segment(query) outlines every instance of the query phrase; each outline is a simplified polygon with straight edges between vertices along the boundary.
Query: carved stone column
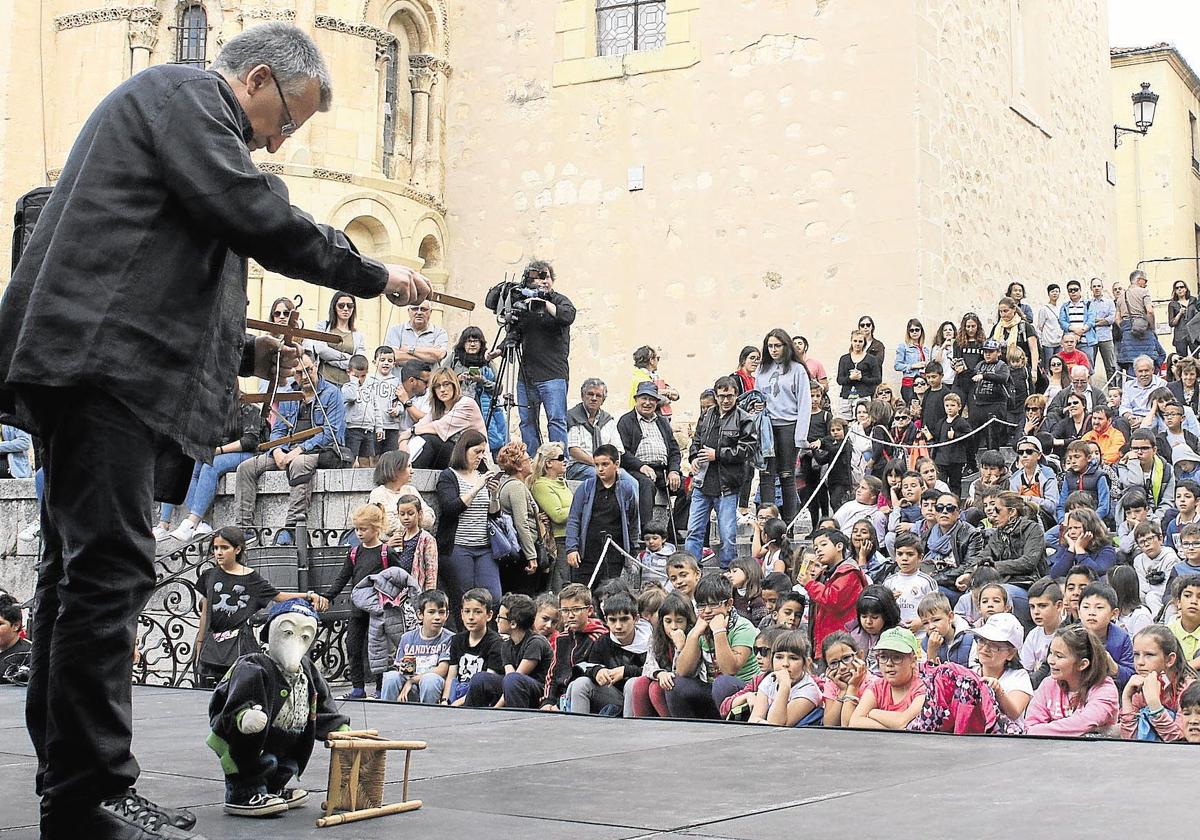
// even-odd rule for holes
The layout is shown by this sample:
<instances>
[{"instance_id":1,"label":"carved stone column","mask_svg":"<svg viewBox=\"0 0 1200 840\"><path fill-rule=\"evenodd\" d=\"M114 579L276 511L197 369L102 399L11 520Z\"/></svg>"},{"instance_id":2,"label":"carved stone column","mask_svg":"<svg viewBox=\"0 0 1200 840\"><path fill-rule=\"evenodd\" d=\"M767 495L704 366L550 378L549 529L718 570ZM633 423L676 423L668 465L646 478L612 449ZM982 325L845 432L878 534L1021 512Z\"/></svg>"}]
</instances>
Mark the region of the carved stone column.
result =
<instances>
[{"instance_id":1,"label":"carved stone column","mask_svg":"<svg viewBox=\"0 0 1200 840\"><path fill-rule=\"evenodd\" d=\"M433 65L435 75L430 98L429 133L429 147L426 168L426 184L432 194L440 196L444 188L444 169L443 152L447 101L449 64L439 59Z\"/></svg>"},{"instance_id":2,"label":"carved stone column","mask_svg":"<svg viewBox=\"0 0 1200 840\"><path fill-rule=\"evenodd\" d=\"M149 67L151 54L157 44L159 38L158 27L162 15L154 8L138 7L131 10L128 22L127 38L132 53L131 62L131 75Z\"/></svg>"},{"instance_id":3,"label":"carved stone column","mask_svg":"<svg viewBox=\"0 0 1200 840\"><path fill-rule=\"evenodd\" d=\"M430 96L435 74L430 65L432 57L427 55L412 55L410 59L410 82L413 100L412 179L412 183L417 186L426 186L425 170L429 152L428 145L430 118Z\"/></svg>"}]
</instances>

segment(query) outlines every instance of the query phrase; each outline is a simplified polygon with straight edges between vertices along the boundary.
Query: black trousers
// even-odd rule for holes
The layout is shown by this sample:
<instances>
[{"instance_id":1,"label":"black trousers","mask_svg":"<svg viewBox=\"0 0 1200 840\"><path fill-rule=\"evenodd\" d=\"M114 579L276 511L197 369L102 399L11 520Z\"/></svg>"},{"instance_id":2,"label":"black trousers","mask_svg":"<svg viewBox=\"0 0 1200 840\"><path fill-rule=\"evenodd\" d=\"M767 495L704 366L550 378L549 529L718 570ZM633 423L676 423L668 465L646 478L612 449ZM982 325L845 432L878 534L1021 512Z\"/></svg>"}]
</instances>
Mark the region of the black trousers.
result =
<instances>
[{"instance_id":1,"label":"black trousers","mask_svg":"<svg viewBox=\"0 0 1200 840\"><path fill-rule=\"evenodd\" d=\"M446 469L449 465L450 459L461 432L444 441L436 434L430 433L419 436L426 442L417 457L413 460L412 465L414 469Z\"/></svg>"},{"instance_id":2,"label":"black trousers","mask_svg":"<svg viewBox=\"0 0 1200 840\"><path fill-rule=\"evenodd\" d=\"M656 493L657 489L667 490L667 466L657 466L651 465L655 473L655 479L650 478L639 471L630 471L629 474L636 480L639 490L639 515L643 529L652 522ZM634 535L630 534L631 539L640 539L640 534ZM672 513L668 511L668 517Z\"/></svg>"},{"instance_id":3,"label":"black trousers","mask_svg":"<svg viewBox=\"0 0 1200 840\"><path fill-rule=\"evenodd\" d=\"M156 455L163 446L155 434L128 408L104 392L90 388L55 389L37 388L21 393L22 401L36 422L43 445L45 489L41 509L42 546L31 629L33 644L26 708L27 725L38 759L35 790L42 798L43 827L59 824L102 800L123 794L138 778L140 769L130 750L132 734L131 683L136 621L155 587L154 540L151 531Z\"/></svg>"},{"instance_id":4,"label":"black trousers","mask_svg":"<svg viewBox=\"0 0 1200 840\"><path fill-rule=\"evenodd\" d=\"M369 628L370 614L365 611L355 607L351 607L346 629L346 648L350 680L353 688L364 688L366 677L368 673L368 654L367 645Z\"/></svg>"},{"instance_id":5,"label":"black trousers","mask_svg":"<svg viewBox=\"0 0 1200 840\"><path fill-rule=\"evenodd\" d=\"M784 523L790 525L799 510L799 500L796 489L795 474L798 451L794 440L796 426L794 422L784 425L772 426L775 456L767 460L767 469L760 473L760 493L763 505L773 503L775 481L778 477L781 498L780 513Z\"/></svg>"}]
</instances>

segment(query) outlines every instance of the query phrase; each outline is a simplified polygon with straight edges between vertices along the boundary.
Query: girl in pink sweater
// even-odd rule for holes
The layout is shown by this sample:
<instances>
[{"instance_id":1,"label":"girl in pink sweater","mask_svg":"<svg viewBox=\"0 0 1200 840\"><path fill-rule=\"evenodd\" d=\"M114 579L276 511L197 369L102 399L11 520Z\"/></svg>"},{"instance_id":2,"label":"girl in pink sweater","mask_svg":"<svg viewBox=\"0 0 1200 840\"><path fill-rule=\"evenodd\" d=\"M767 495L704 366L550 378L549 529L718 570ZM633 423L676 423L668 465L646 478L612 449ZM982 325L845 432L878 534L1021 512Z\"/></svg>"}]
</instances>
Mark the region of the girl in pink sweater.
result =
<instances>
[{"instance_id":1,"label":"girl in pink sweater","mask_svg":"<svg viewBox=\"0 0 1200 840\"><path fill-rule=\"evenodd\" d=\"M1151 624L1139 631L1134 639L1134 666L1136 673L1129 680L1122 695L1120 718L1121 736L1127 740L1178 741L1184 738L1183 728L1177 718L1181 695L1197 677L1188 663L1178 639L1168 627L1160 624Z\"/></svg>"},{"instance_id":2,"label":"girl in pink sweater","mask_svg":"<svg viewBox=\"0 0 1200 840\"><path fill-rule=\"evenodd\" d=\"M1108 658L1104 647L1081 624L1060 628L1052 639L1047 657L1050 674L1039 686L1029 704L1026 714L1026 735L1081 736L1091 734L1113 735L1118 713L1118 695L1115 685L1108 672Z\"/></svg>"}]
</instances>

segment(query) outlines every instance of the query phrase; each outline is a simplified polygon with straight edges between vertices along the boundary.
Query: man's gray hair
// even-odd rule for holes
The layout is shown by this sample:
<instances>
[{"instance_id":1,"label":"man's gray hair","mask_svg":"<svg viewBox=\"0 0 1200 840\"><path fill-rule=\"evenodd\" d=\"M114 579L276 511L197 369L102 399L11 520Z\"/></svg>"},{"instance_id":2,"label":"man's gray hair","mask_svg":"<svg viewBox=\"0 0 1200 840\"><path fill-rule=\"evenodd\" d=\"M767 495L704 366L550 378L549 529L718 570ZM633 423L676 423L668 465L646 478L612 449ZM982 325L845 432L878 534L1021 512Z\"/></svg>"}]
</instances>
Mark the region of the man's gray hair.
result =
<instances>
[{"instance_id":1,"label":"man's gray hair","mask_svg":"<svg viewBox=\"0 0 1200 840\"><path fill-rule=\"evenodd\" d=\"M264 64L270 67L283 90L294 96L299 96L313 79L318 82L320 95L318 111L329 111L332 99L331 79L325 60L312 38L297 26L282 22L268 22L245 30L227 41L212 66L212 70L241 79L255 67Z\"/></svg>"},{"instance_id":2,"label":"man's gray hair","mask_svg":"<svg viewBox=\"0 0 1200 840\"><path fill-rule=\"evenodd\" d=\"M1143 354L1138 356L1133 360L1132 367L1135 369L1144 362L1150 365L1153 373L1156 367L1155 360L1147 355Z\"/></svg>"},{"instance_id":3,"label":"man's gray hair","mask_svg":"<svg viewBox=\"0 0 1200 840\"><path fill-rule=\"evenodd\" d=\"M608 388L604 381L598 378L593 377L585 380L581 387L581 398L585 395L587 391L593 388L600 388L607 396Z\"/></svg>"},{"instance_id":4,"label":"man's gray hair","mask_svg":"<svg viewBox=\"0 0 1200 840\"><path fill-rule=\"evenodd\" d=\"M1130 273L1129 280L1132 283L1137 281L1139 279L1143 279L1147 277L1146 273L1142 270L1138 269Z\"/></svg>"}]
</instances>

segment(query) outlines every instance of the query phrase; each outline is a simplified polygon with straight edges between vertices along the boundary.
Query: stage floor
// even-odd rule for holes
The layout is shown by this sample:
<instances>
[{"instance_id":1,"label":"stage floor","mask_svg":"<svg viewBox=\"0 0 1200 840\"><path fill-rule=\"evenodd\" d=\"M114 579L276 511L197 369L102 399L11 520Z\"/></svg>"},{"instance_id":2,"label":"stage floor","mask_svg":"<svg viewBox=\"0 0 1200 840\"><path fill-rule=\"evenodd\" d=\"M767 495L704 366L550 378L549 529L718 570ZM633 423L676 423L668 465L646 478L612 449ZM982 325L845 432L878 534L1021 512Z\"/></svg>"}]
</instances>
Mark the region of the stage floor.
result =
<instances>
[{"instance_id":1,"label":"stage floor","mask_svg":"<svg viewBox=\"0 0 1200 840\"><path fill-rule=\"evenodd\" d=\"M479 837L532 840L683 837L744 839L877 837L1068 838L1150 833L1162 838L1194 836L1196 822L1187 792L1200 752L1189 747L1088 741L948 737L810 729L789 731L744 725L585 718L540 713L354 703L345 705L355 727L372 727L393 738L427 740L430 749L415 755L410 795L425 802L419 811L317 831L314 824L327 772L327 752L318 746L305 778L311 805L271 820L229 818L222 813L223 781L215 755L205 746L207 693L187 690L135 688L136 752L142 767L141 792L164 804L193 807L199 818L198 828L211 840L295 840L301 838ZM23 722L23 691L5 686L0 691L0 839L36 837L37 804L31 789L35 763ZM400 759L389 763L387 798L399 801Z\"/></svg>"}]
</instances>

